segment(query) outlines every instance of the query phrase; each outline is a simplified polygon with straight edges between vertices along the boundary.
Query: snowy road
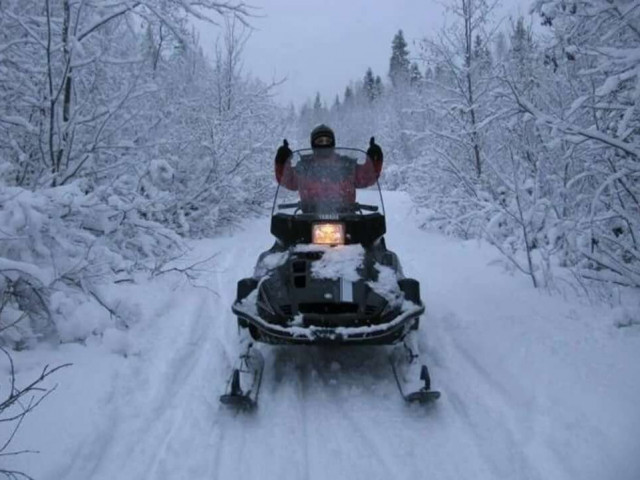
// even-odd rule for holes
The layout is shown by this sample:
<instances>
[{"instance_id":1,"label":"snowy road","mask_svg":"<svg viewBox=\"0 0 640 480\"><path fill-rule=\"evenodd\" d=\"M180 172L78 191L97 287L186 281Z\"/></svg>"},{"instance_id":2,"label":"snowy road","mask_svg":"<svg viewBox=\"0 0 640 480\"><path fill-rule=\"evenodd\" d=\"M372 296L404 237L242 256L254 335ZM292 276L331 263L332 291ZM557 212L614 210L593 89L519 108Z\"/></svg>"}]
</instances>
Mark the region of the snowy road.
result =
<instances>
[{"instance_id":1,"label":"snowy road","mask_svg":"<svg viewBox=\"0 0 640 480\"><path fill-rule=\"evenodd\" d=\"M267 220L251 222L236 235L195 243L194 259L218 253L210 272L198 280L199 288L178 277L165 276L135 290L143 318L128 334L129 355L126 359L101 347L66 346L48 353L50 361L74 361L74 367L58 379L59 389L25 424L18 444L42 451L39 455L16 459L16 465L43 479L421 479L598 479L637 480L640 476L640 332L614 328L607 308L589 306L534 291L525 277L504 272L491 248L427 233L416 228L407 196L388 194L388 246L399 254L407 274L420 279L428 312L421 326L422 349L431 368L434 386L444 393L438 404L429 407L405 406L398 396L383 348L261 347L267 361L259 410L252 415L231 413L217 403L236 352L236 323L229 309L238 279L251 273L257 254L271 245Z\"/></svg>"}]
</instances>

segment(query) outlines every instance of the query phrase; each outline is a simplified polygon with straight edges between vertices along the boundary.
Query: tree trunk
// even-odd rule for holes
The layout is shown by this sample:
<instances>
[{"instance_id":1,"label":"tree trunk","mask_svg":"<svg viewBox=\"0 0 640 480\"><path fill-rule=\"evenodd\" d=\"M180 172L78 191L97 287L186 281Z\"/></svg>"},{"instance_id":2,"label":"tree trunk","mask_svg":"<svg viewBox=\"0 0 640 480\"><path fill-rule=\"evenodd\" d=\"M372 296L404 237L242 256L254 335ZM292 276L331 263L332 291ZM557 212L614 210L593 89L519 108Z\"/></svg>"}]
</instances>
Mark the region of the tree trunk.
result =
<instances>
[{"instance_id":1,"label":"tree trunk","mask_svg":"<svg viewBox=\"0 0 640 480\"><path fill-rule=\"evenodd\" d=\"M62 113L61 138L55 159L54 174L56 175L60 173L63 158L67 151L69 136L69 129L68 125L70 118L72 90L72 80L73 68L71 64L71 55L69 43L70 16L70 0L63 0L63 10L64 14L63 19L62 36L64 60L67 65L65 76L63 80L64 84L63 92ZM53 185L57 185L57 179L54 175Z\"/></svg>"},{"instance_id":2,"label":"tree trunk","mask_svg":"<svg viewBox=\"0 0 640 480\"><path fill-rule=\"evenodd\" d=\"M471 121L471 138L473 146L474 160L474 164L476 172L478 178L480 178L482 173L482 169L480 151L478 140L476 114L474 104L474 96L473 83L471 74L472 60L472 42L474 29L472 24L473 16L473 0L462 0L465 34L465 58L466 76L468 92L467 91L468 98Z\"/></svg>"}]
</instances>

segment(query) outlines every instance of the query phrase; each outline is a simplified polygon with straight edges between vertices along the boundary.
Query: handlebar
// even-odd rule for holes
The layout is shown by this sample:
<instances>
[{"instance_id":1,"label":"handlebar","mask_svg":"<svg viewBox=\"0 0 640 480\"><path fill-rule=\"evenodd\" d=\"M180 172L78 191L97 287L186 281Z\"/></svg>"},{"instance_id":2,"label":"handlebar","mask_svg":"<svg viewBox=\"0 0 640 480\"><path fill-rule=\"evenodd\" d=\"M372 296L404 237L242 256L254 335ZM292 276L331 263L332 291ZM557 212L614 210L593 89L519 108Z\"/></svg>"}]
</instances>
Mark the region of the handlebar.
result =
<instances>
[{"instance_id":1,"label":"handlebar","mask_svg":"<svg viewBox=\"0 0 640 480\"><path fill-rule=\"evenodd\" d=\"M358 211L379 212L379 206L362 204L355 202L347 206L352 207L354 211ZM305 206L302 202L298 201L299 202L286 203L282 203L277 205L278 210L287 209L292 209L290 208L305 210Z\"/></svg>"},{"instance_id":2,"label":"handlebar","mask_svg":"<svg viewBox=\"0 0 640 480\"><path fill-rule=\"evenodd\" d=\"M372 212L376 212L380 211L378 206L356 203L355 205L357 209Z\"/></svg>"}]
</instances>

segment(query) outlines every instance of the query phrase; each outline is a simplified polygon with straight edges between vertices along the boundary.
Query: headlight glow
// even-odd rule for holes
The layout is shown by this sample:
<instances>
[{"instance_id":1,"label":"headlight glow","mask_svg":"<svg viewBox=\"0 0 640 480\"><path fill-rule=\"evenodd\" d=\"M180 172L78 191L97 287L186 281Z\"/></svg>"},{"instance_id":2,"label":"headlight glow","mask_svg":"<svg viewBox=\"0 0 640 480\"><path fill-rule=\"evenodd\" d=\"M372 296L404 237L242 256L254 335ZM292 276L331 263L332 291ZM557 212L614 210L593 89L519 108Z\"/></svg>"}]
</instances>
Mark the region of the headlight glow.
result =
<instances>
[{"instance_id":1,"label":"headlight glow","mask_svg":"<svg viewBox=\"0 0 640 480\"><path fill-rule=\"evenodd\" d=\"M344 223L333 222L329 223L314 223L312 226L312 241L314 244L329 245L344 245L345 241L345 227Z\"/></svg>"}]
</instances>

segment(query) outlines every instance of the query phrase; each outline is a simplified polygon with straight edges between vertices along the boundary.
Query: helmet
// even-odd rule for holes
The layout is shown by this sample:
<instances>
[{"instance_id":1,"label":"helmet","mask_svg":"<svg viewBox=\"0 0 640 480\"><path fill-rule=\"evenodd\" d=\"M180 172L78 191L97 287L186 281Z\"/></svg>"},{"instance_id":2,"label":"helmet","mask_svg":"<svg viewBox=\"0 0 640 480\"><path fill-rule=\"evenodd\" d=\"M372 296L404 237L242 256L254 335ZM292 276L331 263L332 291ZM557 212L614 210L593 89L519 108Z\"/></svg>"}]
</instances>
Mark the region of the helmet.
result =
<instances>
[{"instance_id":1,"label":"helmet","mask_svg":"<svg viewBox=\"0 0 640 480\"><path fill-rule=\"evenodd\" d=\"M322 124L314 128L311 133L310 137L311 147L315 149L316 148L335 148L335 136L333 130L326 125Z\"/></svg>"}]
</instances>

